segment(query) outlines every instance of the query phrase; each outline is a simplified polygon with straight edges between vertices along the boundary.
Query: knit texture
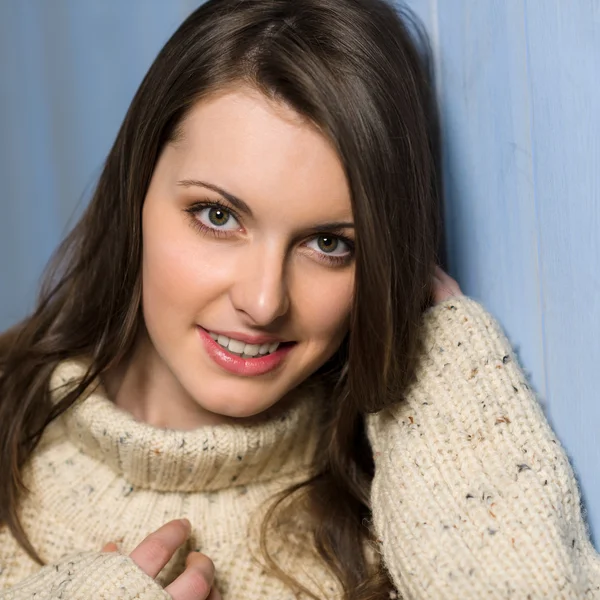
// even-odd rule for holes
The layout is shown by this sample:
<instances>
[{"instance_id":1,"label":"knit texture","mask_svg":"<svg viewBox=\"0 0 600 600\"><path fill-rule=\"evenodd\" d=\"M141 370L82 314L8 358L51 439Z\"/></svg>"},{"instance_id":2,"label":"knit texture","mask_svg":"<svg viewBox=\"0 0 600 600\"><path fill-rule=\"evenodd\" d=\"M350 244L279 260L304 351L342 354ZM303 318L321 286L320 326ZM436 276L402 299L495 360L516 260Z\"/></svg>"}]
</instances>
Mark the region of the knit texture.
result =
<instances>
[{"instance_id":1,"label":"knit texture","mask_svg":"<svg viewBox=\"0 0 600 600\"><path fill-rule=\"evenodd\" d=\"M2 599L11 600L26 598L34 598L38 600L47 600L63 598L73 600L128 600L132 599L141 600L170 599L170 595L160 589L153 580L139 569L128 557L111 553L100 554L96 553L81 553L72 557L68 557L39 571L35 576L27 579L2 595Z\"/></svg>"},{"instance_id":2,"label":"knit texture","mask_svg":"<svg viewBox=\"0 0 600 600\"><path fill-rule=\"evenodd\" d=\"M581 512L579 492L567 457L551 430L506 339L495 320L476 302L465 297L447 300L424 314L425 351L414 383L396 406L366 419L376 467L372 490L373 525L379 539L382 561L403 599L555 598L600 598L600 560L590 544ZM0 600L110 598L156 600L170 597L163 588L183 570L186 553L197 548L215 561L217 586L226 600L282 600L294 598L293 592L263 570L258 561L258 535L252 515L260 515L265 502L280 490L308 478L320 425L318 404L327 401L315 390L300 389L289 406L248 424L205 427L186 432L160 429L138 422L107 399L101 387L91 391L49 427L24 474L30 493L23 503L21 513L26 532L48 566L41 568L18 546L5 527L0 529ZM126 556L145 536L173 518L190 518L193 530L188 543L179 550L155 581L146 575ZM321 599L341 598L340 586L322 564L300 546L290 544L277 549L277 559ZM56 371L51 384L57 399L82 376L83 365L65 362ZM99 549L110 540L119 543L121 554L100 554Z\"/></svg>"},{"instance_id":3,"label":"knit texture","mask_svg":"<svg viewBox=\"0 0 600 600\"><path fill-rule=\"evenodd\" d=\"M426 352L419 369L416 382L408 391L405 401L369 419L368 432L377 464L372 489L373 516L386 565L399 591L406 599L565 599L600 598L600 560L589 540L581 510L579 490L565 452L550 427L499 324L476 302L466 297L450 299L427 313L425 335Z\"/></svg>"}]
</instances>

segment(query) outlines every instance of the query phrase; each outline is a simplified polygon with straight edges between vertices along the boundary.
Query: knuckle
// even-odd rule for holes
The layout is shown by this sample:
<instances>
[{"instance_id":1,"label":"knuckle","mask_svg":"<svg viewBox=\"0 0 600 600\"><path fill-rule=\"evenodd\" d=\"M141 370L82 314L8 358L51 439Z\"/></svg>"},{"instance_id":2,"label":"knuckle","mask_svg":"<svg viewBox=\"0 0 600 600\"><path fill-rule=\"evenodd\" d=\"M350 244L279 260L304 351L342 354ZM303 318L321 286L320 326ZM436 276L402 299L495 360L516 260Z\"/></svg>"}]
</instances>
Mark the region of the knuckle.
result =
<instances>
[{"instance_id":1,"label":"knuckle","mask_svg":"<svg viewBox=\"0 0 600 600\"><path fill-rule=\"evenodd\" d=\"M194 567L208 574L214 574L214 569L215 569L213 561L207 556L201 553L196 551L197 552L190 552L187 557L187 561L189 565Z\"/></svg>"},{"instance_id":2,"label":"knuckle","mask_svg":"<svg viewBox=\"0 0 600 600\"><path fill-rule=\"evenodd\" d=\"M149 559L153 561L168 561L170 558L172 553L166 543L160 538L154 537L150 537L143 542L143 548L144 552Z\"/></svg>"},{"instance_id":3,"label":"knuckle","mask_svg":"<svg viewBox=\"0 0 600 600\"><path fill-rule=\"evenodd\" d=\"M186 586L191 594L195 597L204 598L210 593L210 585L203 573L193 568L186 569Z\"/></svg>"}]
</instances>

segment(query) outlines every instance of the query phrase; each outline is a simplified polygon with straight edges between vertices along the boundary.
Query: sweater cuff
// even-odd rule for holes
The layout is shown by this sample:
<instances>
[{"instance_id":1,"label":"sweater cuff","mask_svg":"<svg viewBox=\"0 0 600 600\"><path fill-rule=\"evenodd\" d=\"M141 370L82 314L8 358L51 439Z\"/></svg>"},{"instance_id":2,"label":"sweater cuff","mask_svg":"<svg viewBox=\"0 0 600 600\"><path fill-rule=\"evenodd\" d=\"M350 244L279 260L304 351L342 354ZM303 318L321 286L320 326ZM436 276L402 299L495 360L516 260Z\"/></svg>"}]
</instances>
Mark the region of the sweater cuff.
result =
<instances>
[{"instance_id":1,"label":"sweater cuff","mask_svg":"<svg viewBox=\"0 0 600 600\"><path fill-rule=\"evenodd\" d=\"M10 589L0 593L0 600L29 600L33 598L40 600L51 600L59 598L66 600L148 600L169 600L171 597L162 587L146 574L127 556L116 553L95 553L80 553L63 558L60 562L45 566L36 573Z\"/></svg>"}]
</instances>

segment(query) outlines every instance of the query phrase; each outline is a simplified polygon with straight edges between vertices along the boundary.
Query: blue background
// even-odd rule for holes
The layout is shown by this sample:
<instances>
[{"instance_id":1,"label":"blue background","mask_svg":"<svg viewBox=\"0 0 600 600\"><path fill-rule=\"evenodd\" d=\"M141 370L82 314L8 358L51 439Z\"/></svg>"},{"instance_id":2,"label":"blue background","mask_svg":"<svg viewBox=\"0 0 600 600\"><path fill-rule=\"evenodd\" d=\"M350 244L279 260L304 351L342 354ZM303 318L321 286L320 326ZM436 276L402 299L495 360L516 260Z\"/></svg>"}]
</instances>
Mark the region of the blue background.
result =
<instances>
[{"instance_id":1,"label":"blue background","mask_svg":"<svg viewBox=\"0 0 600 600\"><path fill-rule=\"evenodd\" d=\"M466 293L482 301L505 327L560 439L567 448L581 482L596 540L600 529L600 443L595 436L600 422L600 251L600 0L408 0L407 4L421 17L431 37L443 127L447 230L450 268ZM158 50L190 11L200 3L196 0L0 0L0 331L30 311L44 264L86 203L131 98Z\"/></svg>"}]
</instances>

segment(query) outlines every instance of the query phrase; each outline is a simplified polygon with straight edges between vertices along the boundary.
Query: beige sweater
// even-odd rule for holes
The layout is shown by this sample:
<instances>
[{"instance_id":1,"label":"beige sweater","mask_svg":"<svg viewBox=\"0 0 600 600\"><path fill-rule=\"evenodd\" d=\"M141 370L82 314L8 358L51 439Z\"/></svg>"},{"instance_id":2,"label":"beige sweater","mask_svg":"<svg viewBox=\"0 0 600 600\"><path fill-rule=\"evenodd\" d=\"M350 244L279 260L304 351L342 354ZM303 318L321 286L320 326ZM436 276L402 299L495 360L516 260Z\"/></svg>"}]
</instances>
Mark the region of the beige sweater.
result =
<instances>
[{"instance_id":1,"label":"beige sweater","mask_svg":"<svg viewBox=\"0 0 600 600\"><path fill-rule=\"evenodd\" d=\"M428 351L406 400L390 410L368 418L368 432L377 465L372 490L373 521L381 546L382 559L403 599L600 598L600 561L588 539L576 482L564 451L549 426L499 326L479 304L465 297L446 301L425 313L425 332ZM117 408L99 390L79 402L50 427L25 474L31 493L22 507L26 532L49 566L42 568L31 561L4 529L0 529L0 599L168 599L162 586L180 572L187 552L196 547L213 559L217 573L217 584L225 600L283 600L294 595L253 561L257 539L248 517L276 491L306 477L314 447L317 397L300 398L282 417L253 425L207 427L185 432L158 429L138 422ZM149 532L177 517L188 517L194 529L190 543L178 553L155 582L126 556ZM341 598L339 586L318 561L283 548L279 557L320 598ZM52 386L78 378L82 368L71 362L58 368ZM100 554L99 549L108 540L119 540L122 554Z\"/></svg>"}]
</instances>

